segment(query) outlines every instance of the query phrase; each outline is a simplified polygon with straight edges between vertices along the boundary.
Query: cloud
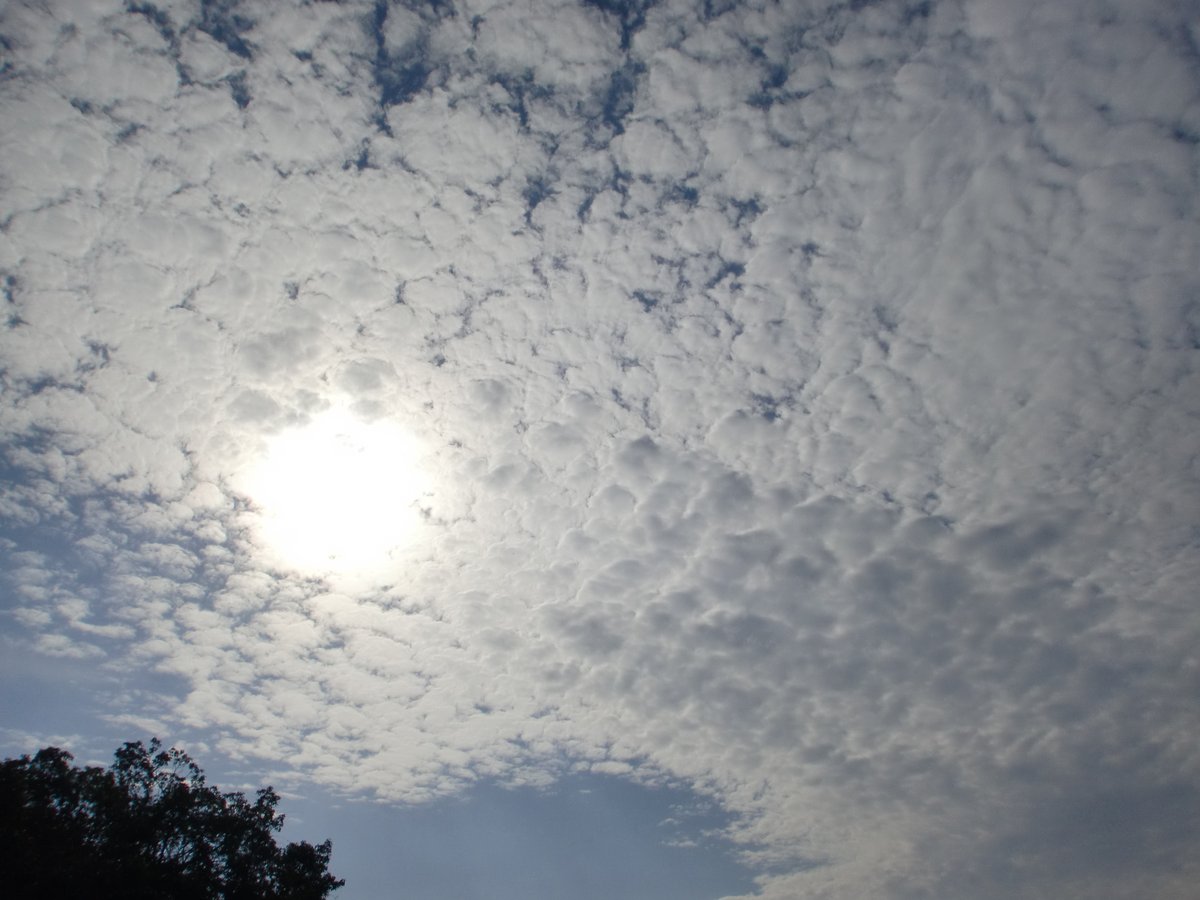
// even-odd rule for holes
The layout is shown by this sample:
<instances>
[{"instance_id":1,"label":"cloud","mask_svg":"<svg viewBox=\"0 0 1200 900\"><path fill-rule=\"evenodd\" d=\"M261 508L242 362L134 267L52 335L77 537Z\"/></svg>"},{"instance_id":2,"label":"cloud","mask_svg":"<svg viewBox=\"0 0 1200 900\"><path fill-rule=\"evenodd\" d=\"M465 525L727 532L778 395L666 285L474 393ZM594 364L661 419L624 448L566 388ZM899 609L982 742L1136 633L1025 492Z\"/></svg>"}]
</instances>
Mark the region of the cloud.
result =
<instances>
[{"instance_id":1,"label":"cloud","mask_svg":"<svg viewBox=\"0 0 1200 900\"><path fill-rule=\"evenodd\" d=\"M1197 679L1194 649L1197 376L1196 55L1189 25L1169 4L896 3L861 4L433 4L57 5L7 8L2 150L4 330L0 333L6 631L43 653L178 678L112 713L167 721L231 754L261 756L343 789L415 803L484 779L535 784L573 770L688 779L738 817L730 831L760 872L763 897L1184 896L1195 879ZM270 438L340 404L401 424L431 448L420 538L393 550L385 573L354 583L271 570L253 501L234 488Z\"/></svg>"}]
</instances>

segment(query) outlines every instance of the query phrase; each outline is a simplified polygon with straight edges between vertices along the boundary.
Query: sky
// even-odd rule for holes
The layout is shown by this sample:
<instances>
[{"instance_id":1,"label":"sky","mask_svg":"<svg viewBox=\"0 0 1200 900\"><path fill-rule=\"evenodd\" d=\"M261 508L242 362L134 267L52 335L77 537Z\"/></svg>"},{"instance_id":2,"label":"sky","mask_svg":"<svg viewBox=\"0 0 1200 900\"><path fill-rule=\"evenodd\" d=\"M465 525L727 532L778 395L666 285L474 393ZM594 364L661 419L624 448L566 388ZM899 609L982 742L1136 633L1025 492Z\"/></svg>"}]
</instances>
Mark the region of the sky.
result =
<instances>
[{"instance_id":1,"label":"sky","mask_svg":"<svg viewBox=\"0 0 1200 900\"><path fill-rule=\"evenodd\" d=\"M0 751L15 756L52 743L100 763L123 741L157 737L186 749L221 786L276 784L297 834L332 840L343 900L596 897L791 900L1195 897L1200 855L1200 8L1185 0L790 0L447 0L400 2L8 0L0 13Z\"/></svg>"}]
</instances>

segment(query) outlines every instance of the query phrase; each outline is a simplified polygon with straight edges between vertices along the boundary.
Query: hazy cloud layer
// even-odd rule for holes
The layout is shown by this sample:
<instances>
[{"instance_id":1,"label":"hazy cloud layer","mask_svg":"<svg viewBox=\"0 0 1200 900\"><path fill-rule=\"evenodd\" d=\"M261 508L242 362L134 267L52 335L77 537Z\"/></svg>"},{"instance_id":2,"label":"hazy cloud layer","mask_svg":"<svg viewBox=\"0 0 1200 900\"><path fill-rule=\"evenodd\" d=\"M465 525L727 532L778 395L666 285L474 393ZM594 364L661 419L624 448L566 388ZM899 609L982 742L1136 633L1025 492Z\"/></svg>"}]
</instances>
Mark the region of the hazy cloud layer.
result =
<instances>
[{"instance_id":1,"label":"hazy cloud layer","mask_svg":"<svg viewBox=\"0 0 1200 900\"><path fill-rule=\"evenodd\" d=\"M155 695L119 698L112 714L285 764L332 784L409 802L446 794L482 777L538 783L571 769L691 780L727 805L768 897L1190 897L1200 839L1200 659L1197 655L1200 391L1200 28L1169 2L546 3L9 3L0 15L0 245L5 633L44 654L172 676ZM238 479L272 435L338 402L403 424L422 440L432 481L422 533L375 579L307 579L271 570Z\"/></svg>"}]
</instances>

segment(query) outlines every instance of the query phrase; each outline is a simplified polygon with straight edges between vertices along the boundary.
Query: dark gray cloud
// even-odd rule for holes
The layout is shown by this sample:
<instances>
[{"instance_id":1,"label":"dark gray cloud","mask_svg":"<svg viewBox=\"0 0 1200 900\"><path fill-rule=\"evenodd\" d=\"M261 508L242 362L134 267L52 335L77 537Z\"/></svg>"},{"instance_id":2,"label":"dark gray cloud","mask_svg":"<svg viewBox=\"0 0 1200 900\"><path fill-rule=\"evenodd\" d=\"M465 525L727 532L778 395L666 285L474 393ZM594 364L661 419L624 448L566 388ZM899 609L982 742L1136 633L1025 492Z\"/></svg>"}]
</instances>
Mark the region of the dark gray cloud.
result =
<instances>
[{"instance_id":1,"label":"dark gray cloud","mask_svg":"<svg viewBox=\"0 0 1200 900\"><path fill-rule=\"evenodd\" d=\"M5 630L12 647L105 670L156 672L155 689L119 695L112 717L291 767L332 786L407 802L447 795L483 778L535 785L570 770L686 779L722 803L768 897L1187 897L1196 879L1197 573L1197 172L1200 105L1196 27L1172 4L815 3L63 4L6 7L0 170L4 328L0 333ZM247 475L273 440L334 408L404 426L421 446L420 530L366 572L280 570Z\"/></svg>"}]
</instances>

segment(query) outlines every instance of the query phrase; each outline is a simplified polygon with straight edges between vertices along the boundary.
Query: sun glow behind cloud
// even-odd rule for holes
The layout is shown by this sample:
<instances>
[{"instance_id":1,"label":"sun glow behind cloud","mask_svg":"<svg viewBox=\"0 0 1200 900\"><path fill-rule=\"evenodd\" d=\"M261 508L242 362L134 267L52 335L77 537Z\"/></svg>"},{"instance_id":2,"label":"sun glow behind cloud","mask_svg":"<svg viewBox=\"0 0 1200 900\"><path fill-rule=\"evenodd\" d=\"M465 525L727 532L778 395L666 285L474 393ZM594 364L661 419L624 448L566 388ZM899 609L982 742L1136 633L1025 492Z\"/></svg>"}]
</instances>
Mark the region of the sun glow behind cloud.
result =
<instances>
[{"instance_id":1,"label":"sun glow behind cloud","mask_svg":"<svg viewBox=\"0 0 1200 900\"><path fill-rule=\"evenodd\" d=\"M304 574L371 575L385 570L392 551L410 542L422 521L418 501L428 489L428 478L420 467L418 443L406 430L389 421L365 422L347 411L335 410L322 414L305 425L282 432L269 442L263 455L246 474L243 488L261 512L259 534L267 550L286 566Z\"/></svg>"}]
</instances>

